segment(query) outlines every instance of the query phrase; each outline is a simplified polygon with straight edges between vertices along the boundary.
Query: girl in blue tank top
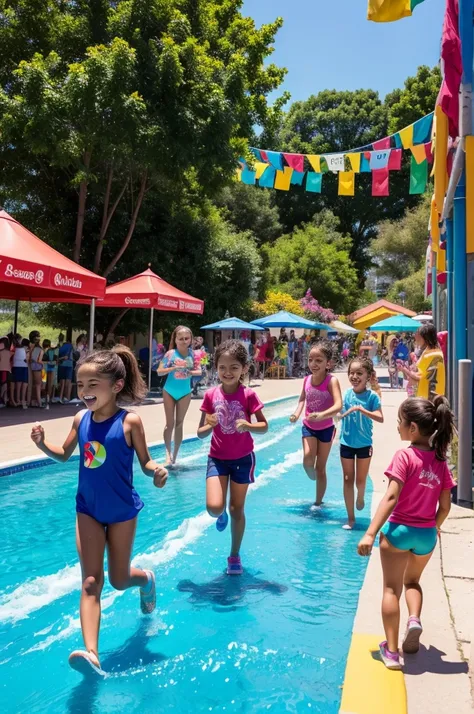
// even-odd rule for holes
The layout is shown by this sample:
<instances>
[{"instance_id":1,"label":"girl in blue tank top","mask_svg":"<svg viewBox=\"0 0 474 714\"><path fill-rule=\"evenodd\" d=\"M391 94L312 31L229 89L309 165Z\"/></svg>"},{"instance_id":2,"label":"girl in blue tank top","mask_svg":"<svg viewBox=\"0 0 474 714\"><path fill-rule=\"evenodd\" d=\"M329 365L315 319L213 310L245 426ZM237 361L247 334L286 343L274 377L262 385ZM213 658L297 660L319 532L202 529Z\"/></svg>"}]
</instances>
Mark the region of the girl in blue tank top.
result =
<instances>
[{"instance_id":1,"label":"girl in blue tank top","mask_svg":"<svg viewBox=\"0 0 474 714\"><path fill-rule=\"evenodd\" d=\"M154 572L131 567L130 563L138 513L144 506L133 485L133 458L136 453L144 474L153 478L155 487L161 488L166 484L167 470L150 459L142 422L139 416L119 407L117 401L126 404L139 403L145 396L147 391L133 354L126 346L118 345L112 350L92 353L81 362L77 372L77 394L87 407L76 415L70 432L62 447L52 445L45 441L44 428L37 423L32 431L32 438L43 453L59 462L68 461L79 443L80 457L79 481L76 499L76 540L82 573L82 589L80 607L80 617L85 649L72 652L69 658L70 666L83 674L103 675L98 654L98 641L101 609L100 600L104 579L103 559L106 546L108 551L108 575L111 585L118 590L139 586L141 611L146 614L152 612L156 603Z\"/></svg>"}]
</instances>

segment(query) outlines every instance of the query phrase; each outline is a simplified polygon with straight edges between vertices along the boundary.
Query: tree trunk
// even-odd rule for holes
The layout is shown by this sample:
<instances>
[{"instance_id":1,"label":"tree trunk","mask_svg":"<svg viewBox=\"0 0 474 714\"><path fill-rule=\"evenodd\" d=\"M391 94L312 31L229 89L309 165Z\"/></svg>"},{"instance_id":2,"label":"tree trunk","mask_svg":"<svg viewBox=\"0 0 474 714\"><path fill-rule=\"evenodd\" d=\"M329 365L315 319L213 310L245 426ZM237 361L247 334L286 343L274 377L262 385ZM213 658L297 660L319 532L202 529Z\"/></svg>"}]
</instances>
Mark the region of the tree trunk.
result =
<instances>
[{"instance_id":1,"label":"tree trunk","mask_svg":"<svg viewBox=\"0 0 474 714\"><path fill-rule=\"evenodd\" d=\"M80 184L79 191L79 195L78 210L76 226L75 242L73 254L73 260L77 263L79 263L83 233L88 186L88 180L84 179ZM91 152L86 151L84 155L84 165L86 170L89 170L91 158Z\"/></svg>"},{"instance_id":2,"label":"tree trunk","mask_svg":"<svg viewBox=\"0 0 474 714\"><path fill-rule=\"evenodd\" d=\"M147 183L147 172L145 172L142 177L139 191L135 207L131 219L129 229L123 241L122 245L114 257L104 271L102 276L107 277L116 265L126 250L134 233L138 216L142 205Z\"/></svg>"},{"instance_id":3,"label":"tree trunk","mask_svg":"<svg viewBox=\"0 0 474 714\"><path fill-rule=\"evenodd\" d=\"M112 207L109 212L109 205L112 185L113 169L111 169L109 173L106 191L104 198L104 206L101 230L94 260L93 272L98 273L100 269L100 266L105 239L110 225L111 220L124 194L129 181L128 176L125 181Z\"/></svg>"},{"instance_id":4,"label":"tree trunk","mask_svg":"<svg viewBox=\"0 0 474 714\"><path fill-rule=\"evenodd\" d=\"M129 308L125 308L117 315L109 327L106 331L104 335L103 341L105 345L110 334L114 333L118 325L126 313L128 312Z\"/></svg>"}]
</instances>

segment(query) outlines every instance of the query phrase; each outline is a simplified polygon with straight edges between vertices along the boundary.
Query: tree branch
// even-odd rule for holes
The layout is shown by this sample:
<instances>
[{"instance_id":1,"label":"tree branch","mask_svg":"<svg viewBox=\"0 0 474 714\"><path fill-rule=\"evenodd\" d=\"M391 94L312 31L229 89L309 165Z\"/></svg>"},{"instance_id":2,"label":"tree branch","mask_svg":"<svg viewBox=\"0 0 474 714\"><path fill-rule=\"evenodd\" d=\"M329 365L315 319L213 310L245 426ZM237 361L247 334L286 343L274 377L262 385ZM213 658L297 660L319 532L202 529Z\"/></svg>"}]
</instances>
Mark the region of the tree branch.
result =
<instances>
[{"instance_id":1,"label":"tree branch","mask_svg":"<svg viewBox=\"0 0 474 714\"><path fill-rule=\"evenodd\" d=\"M129 228L127 233L120 248L103 273L104 277L108 276L122 256L126 250L134 233L138 216L142 205L147 183L148 174L147 174L146 170L141 179L140 189L138 194L136 203L132 215Z\"/></svg>"},{"instance_id":2,"label":"tree branch","mask_svg":"<svg viewBox=\"0 0 474 714\"><path fill-rule=\"evenodd\" d=\"M79 195L78 210L76 226L75 243L73 253L73 260L77 263L79 263L83 233L88 187L88 183L87 178L80 182ZM90 167L91 151L86 151L84 155L84 165L87 171Z\"/></svg>"},{"instance_id":3,"label":"tree branch","mask_svg":"<svg viewBox=\"0 0 474 714\"><path fill-rule=\"evenodd\" d=\"M112 219L128 185L128 176L125 181L110 211L108 209L110 201L113 175L113 167L109 173L106 190L104 198L104 206L102 222L100 234L93 265L93 271L97 273L99 272L103 249L107 233Z\"/></svg>"},{"instance_id":4,"label":"tree branch","mask_svg":"<svg viewBox=\"0 0 474 714\"><path fill-rule=\"evenodd\" d=\"M118 325L130 308L125 308L117 315L106 332L104 336L104 344L106 344L107 343L107 339L109 335L114 333Z\"/></svg>"}]
</instances>

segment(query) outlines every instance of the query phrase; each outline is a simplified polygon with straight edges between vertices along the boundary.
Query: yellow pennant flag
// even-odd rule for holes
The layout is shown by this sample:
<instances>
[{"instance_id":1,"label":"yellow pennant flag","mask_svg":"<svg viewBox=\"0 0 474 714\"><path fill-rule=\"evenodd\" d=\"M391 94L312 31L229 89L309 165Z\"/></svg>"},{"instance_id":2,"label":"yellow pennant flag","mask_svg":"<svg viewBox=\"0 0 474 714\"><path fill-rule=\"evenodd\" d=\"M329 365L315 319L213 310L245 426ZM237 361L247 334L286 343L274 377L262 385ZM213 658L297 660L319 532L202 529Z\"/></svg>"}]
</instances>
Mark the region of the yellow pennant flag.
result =
<instances>
[{"instance_id":1,"label":"yellow pennant flag","mask_svg":"<svg viewBox=\"0 0 474 714\"><path fill-rule=\"evenodd\" d=\"M275 190L276 189L287 191L289 190L293 171L292 167L284 167L283 171L276 170L276 176L274 186Z\"/></svg>"},{"instance_id":2,"label":"yellow pennant flag","mask_svg":"<svg viewBox=\"0 0 474 714\"><path fill-rule=\"evenodd\" d=\"M436 141L434 163L434 181L435 203L438 213L441 215L443 211L444 200L447 188L447 164L448 142L448 119L439 105L435 110L435 121Z\"/></svg>"},{"instance_id":3,"label":"yellow pennant flag","mask_svg":"<svg viewBox=\"0 0 474 714\"><path fill-rule=\"evenodd\" d=\"M345 196L354 196L355 190L355 175L353 171L339 171L339 176L338 195Z\"/></svg>"},{"instance_id":4,"label":"yellow pennant flag","mask_svg":"<svg viewBox=\"0 0 474 714\"><path fill-rule=\"evenodd\" d=\"M255 162L256 179L260 179L264 172L268 167L268 163L260 162Z\"/></svg>"},{"instance_id":5,"label":"yellow pennant flag","mask_svg":"<svg viewBox=\"0 0 474 714\"><path fill-rule=\"evenodd\" d=\"M390 22L399 20L405 17L411 16L413 8L424 0L368 0L368 4L367 19L376 22Z\"/></svg>"},{"instance_id":6,"label":"yellow pennant flag","mask_svg":"<svg viewBox=\"0 0 474 714\"><path fill-rule=\"evenodd\" d=\"M361 158L361 154L359 153L356 153L352 154L347 154L345 157L349 159L352 171L353 172L358 173L360 172Z\"/></svg>"},{"instance_id":7,"label":"yellow pennant flag","mask_svg":"<svg viewBox=\"0 0 474 714\"><path fill-rule=\"evenodd\" d=\"M413 125L410 125L399 132L400 139L402 143L403 148L406 149L413 147Z\"/></svg>"},{"instance_id":8,"label":"yellow pennant flag","mask_svg":"<svg viewBox=\"0 0 474 714\"><path fill-rule=\"evenodd\" d=\"M419 144L421 145L412 146L411 149L413 156L414 157L417 164L421 164L422 162L426 160L426 152L424 144Z\"/></svg>"},{"instance_id":9,"label":"yellow pennant flag","mask_svg":"<svg viewBox=\"0 0 474 714\"><path fill-rule=\"evenodd\" d=\"M314 172L317 173L321 173L321 157L318 155L307 155L307 158L312 167Z\"/></svg>"}]
</instances>

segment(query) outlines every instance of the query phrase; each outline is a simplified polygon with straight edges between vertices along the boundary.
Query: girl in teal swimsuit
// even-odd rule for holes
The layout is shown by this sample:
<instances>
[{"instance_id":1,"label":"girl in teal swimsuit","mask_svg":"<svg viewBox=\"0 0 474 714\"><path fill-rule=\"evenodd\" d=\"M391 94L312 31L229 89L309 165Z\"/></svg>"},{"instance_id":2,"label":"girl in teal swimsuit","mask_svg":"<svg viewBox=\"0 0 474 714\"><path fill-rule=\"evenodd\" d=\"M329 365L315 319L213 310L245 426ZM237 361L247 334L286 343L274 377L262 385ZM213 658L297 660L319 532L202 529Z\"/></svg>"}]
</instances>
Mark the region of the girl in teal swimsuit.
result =
<instances>
[{"instance_id":1,"label":"girl in teal swimsuit","mask_svg":"<svg viewBox=\"0 0 474 714\"><path fill-rule=\"evenodd\" d=\"M191 330L185 326L179 325L172 333L169 350L165 355L157 370L159 376L168 375L163 390L163 395L166 423L163 435L167 457L167 465L175 464L183 436L183 423L190 404L192 390L191 385L191 378L202 374L200 366L196 367L194 363L194 354L192 349L193 337ZM174 430L174 445L173 452L171 447L173 432Z\"/></svg>"}]
</instances>

